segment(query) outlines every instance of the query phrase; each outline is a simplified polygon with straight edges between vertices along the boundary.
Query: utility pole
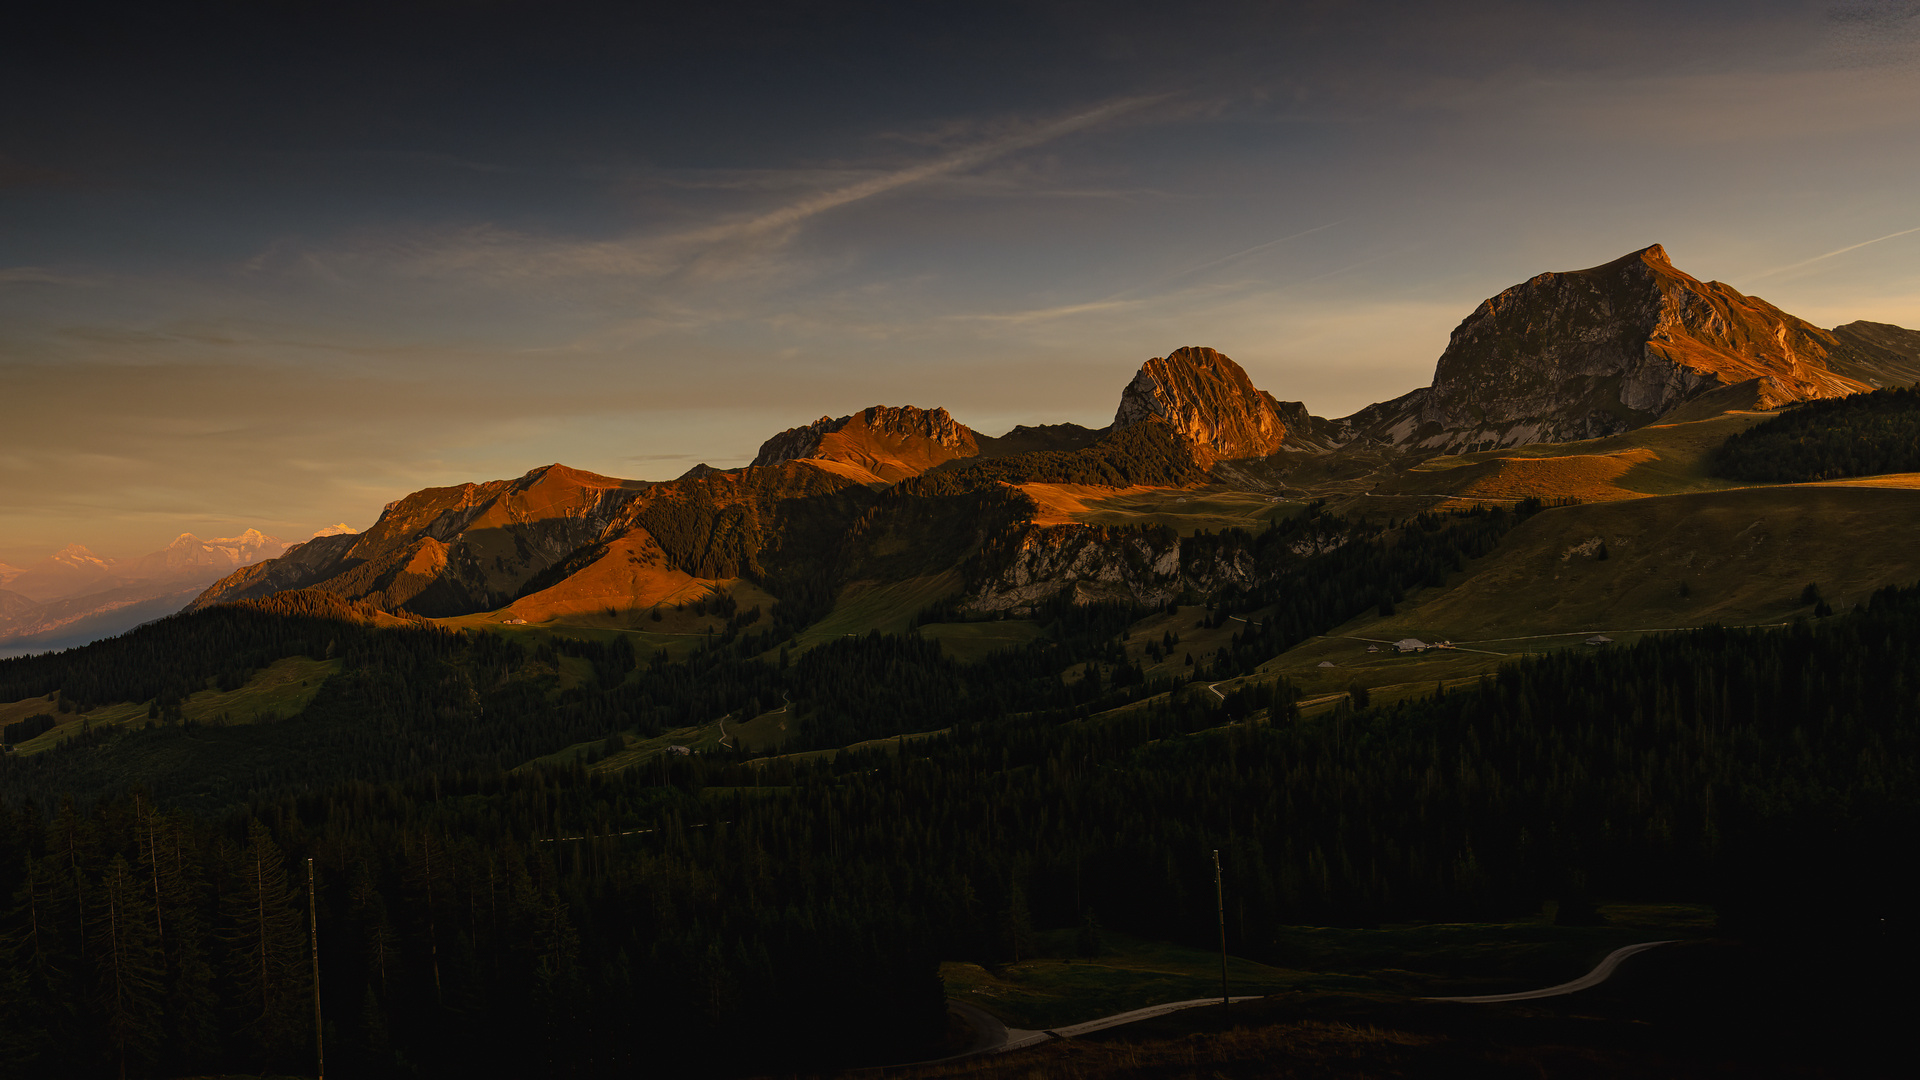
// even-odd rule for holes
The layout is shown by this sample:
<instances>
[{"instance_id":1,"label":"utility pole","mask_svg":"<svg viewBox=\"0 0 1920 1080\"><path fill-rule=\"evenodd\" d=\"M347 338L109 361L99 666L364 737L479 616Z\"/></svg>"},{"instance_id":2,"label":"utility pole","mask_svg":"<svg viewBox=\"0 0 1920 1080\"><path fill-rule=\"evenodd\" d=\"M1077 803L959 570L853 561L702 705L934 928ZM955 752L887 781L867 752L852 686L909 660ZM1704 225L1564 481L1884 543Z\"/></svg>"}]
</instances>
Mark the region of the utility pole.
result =
<instances>
[{"instance_id":1,"label":"utility pole","mask_svg":"<svg viewBox=\"0 0 1920 1080\"><path fill-rule=\"evenodd\" d=\"M310 933L317 1070L317 1080L324 1080L324 1056L320 986L320 969L317 939L317 908L315 892L313 860L310 856L307 860L310 924Z\"/></svg>"},{"instance_id":2,"label":"utility pole","mask_svg":"<svg viewBox=\"0 0 1920 1080\"><path fill-rule=\"evenodd\" d=\"M1224 916L1224 900L1223 879L1218 849L1213 849L1213 858L1216 874L1216 890L1221 960L1222 996L1223 1008L1228 1006L1230 1002L1228 990L1228 973Z\"/></svg>"}]
</instances>

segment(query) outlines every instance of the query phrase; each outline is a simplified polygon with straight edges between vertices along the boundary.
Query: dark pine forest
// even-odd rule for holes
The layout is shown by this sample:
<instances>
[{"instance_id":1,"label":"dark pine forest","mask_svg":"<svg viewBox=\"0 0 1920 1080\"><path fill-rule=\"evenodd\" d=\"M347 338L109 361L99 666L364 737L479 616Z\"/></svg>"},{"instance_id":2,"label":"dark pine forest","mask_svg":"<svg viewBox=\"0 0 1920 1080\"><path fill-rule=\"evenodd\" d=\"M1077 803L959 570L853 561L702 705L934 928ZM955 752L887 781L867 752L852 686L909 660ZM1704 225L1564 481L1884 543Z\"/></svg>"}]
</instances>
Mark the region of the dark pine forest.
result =
<instances>
[{"instance_id":1,"label":"dark pine forest","mask_svg":"<svg viewBox=\"0 0 1920 1080\"><path fill-rule=\"evenodd\" d=\"M912 1059L937 1044L944 1024L939 961L1017 959L1036 930L1092 925L1207 947L1216 933L1210 851L1229 868L1228 947L1241 956L1286 963L1289 926L1515 917L1554 897L1640 896L1708 899L1729 929L1763 935L1816 924L1831 937L1882 941L1912 924L1902 856L1919 826L1920 588L1883 590L1858 611L1771 631L1706 628L1599 651L1527 658L1468 688L1302 719L1284 682L1217 697L1203 686L1432 581L1486 550L1535 506L1372 526L1311 511L1260 534L1201 534L1181 544L1244 547L1270 584L1194 600L1210 613L1267 611L1186 679L1149 682L1116 641L1143 612L1120 605L1044 606L1042 640L979 665L958 665L917 635L846 638L788 657L782 632L734 628L683 662L565 638L537 646L388 620L324 594L292 593L179 617L73 653L0 663L0 701L44 696L57 716L125 700L152 702L145 728L76 734L62 748L0 760L0 1066L8 1076L186 1074L307 1069L312 1054L306 875L314 867L329 1065L342 1075L590 1074L671 1067L697 1052L703 1071L736 1073ZM810 759L672 755L622 772L529 762L568 745L663 732L695 718L774 708L788 700L801 719L797 747L832 747L899 731L944 731L910 745ZM271 723L220 728L178 721L178 701L291 654L341 662L304 713ZM559 656L587 659L593 678L561 690ZM1072 663L1098 673L1070 684L1057 675Z\"/></svg>"}]
</instances>

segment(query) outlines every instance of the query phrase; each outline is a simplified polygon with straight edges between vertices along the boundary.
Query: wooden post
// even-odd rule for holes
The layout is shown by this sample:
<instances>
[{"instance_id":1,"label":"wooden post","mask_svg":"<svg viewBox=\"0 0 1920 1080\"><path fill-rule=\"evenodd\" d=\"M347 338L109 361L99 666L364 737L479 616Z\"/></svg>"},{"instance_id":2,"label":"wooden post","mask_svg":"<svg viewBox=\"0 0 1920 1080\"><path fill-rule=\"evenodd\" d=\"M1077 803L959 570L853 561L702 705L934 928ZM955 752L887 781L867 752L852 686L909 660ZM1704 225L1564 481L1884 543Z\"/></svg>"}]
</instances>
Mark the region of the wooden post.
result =
<instances>
[{"instance_id":1,"label":"wooden post","mask_svg":"<svg viewBox=\"0 0 1920 1080\"><path fill-rule=\"evenodd\" d=\"M317 1080L324 1080L324 1054L320 989L320 967L317 940L317 908L315 893L313 860L310 856L307 860L310 924L314 1017L316 1048Z\"/></svg>"},{"instance_id":2,"label":"wooden post","mask_svg":"<svg viewBox=\"0 0 1920 1080\"><path fill-rule=\"evenodd\" d=\"M1228 989L1228 974L1224 912L1224 897L1222 873L1218 850L1214 848L1213 857L1216 874L1216 890L1221 960L1222 990L1222 1003L1224 1008L1230 1004Z\"/></svg>"}]
</instances>

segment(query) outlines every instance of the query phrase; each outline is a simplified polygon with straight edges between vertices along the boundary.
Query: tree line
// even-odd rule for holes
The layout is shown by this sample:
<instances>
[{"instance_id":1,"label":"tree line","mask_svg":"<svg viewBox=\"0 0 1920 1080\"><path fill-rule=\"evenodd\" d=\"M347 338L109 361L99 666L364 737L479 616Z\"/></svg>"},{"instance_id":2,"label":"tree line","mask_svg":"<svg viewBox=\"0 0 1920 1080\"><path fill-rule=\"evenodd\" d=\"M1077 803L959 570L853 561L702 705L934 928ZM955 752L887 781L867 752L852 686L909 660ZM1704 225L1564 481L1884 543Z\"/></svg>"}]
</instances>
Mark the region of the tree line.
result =
<instances>
[{"instance_id":1,"label":"tree line","mask_svg":"<svg viewBox=\"0 0 1920 1080\"><path fill-rule=\"evenodd\" d=\"M11 956L0 1023L9 1068L25 1074L299 1069L309 1053L301 894L307 857L316 864L329 1054L342 1070L369 1075L453 1075L481 1068L573 1075L643 1067L749 1072L905 1058L936 1040L941 1013L937 960L1007 961L1021 956L1034 929L1093 925L1205 946L1215 933L1210 850L1227 865L1229 948L1262 961L1288 962L1288 926L1509 918L1591 895L1710 899L1728 927L1758 934L1807 926L1894 954L1912 943L1900 853L1919 822L1920 589L1882 590L1862 611L1779 630L1708 629L1645 639L1630 647L1523 659L1468 689L1299 720L1286 693L1250 691L1222 703L1198 686L1134 710L1064 723L1022 713L958 726L941 738L810 762L695 756L610 775L573 765L508 771L429 769L398 781L347 780L206 815L158 809L147 795L10 804L0 815L0 888L13 900L0 929Z\"/></svg>"},{"instance_id":2,"label":"tree line","mask_svg":"<svg viewBox=\"0 0 1920 1080\"><path fill-rule=\"evenodd\" d=\"M1732 479L1765 482L1792 483L1920 470L1920 387L1895 387L1845 397L1800 403L1776 417L1730 437L1713 452L1709 464L1714 475Z\"/></svg>"}]
</instances>

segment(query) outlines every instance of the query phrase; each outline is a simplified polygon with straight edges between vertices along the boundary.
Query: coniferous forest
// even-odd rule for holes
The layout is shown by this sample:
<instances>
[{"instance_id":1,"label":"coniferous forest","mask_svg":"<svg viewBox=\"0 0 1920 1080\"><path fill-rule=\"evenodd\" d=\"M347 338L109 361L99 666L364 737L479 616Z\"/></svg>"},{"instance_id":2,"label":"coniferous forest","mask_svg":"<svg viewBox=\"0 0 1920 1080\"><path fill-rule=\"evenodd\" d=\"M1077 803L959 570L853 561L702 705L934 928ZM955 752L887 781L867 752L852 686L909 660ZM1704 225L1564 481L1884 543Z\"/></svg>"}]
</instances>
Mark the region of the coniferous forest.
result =
<instances>
[{"instance_id":1,"label":"coniferous forest","mask_svg":"<svg viewBox=\"0 0 1920 1080\"><path fill-rule=\"evenodd\" d=\"M1904 855L1919 824L1920 588L1882 590L1861 610L1784 629L1676 632L1622 648L1528 658L1466 688L1302 718L1284 682L1218 695L1203 685L1455 568L1532 509L1425 517L1388 529L1311 512L1262 534L1195 535L1182 543L1245 545L1274 570L1264 593L1213 597L1211 611L1273 609L1185 680L1148 682L1114 643L1139 612L1121 605L1049 606L1045 638L982 664L960 665L915 635L842 638L784 659L772 637L733 631L683 662L565 638L532 649L499 637L393 621L323 594L291 593L179 617L77 652L0 663L0 700L47 696L50 713L151 700L144 728L80 733L58 749L0 760L1 1058L7 1075L186 1075L309 1069L313 1051L307 867L312 867L328 1063L343 1076L590 1075L670 1067L697 1053L702 1072L743 1073L915 1059L939 1045L944 1022L939 961L1017 959L1032 929L1090 925L1206 947L1217 931L1209 852L1217 848L1233 882L1225 932L1236 955L1284 963L1286 926L1512 918L1554 898L1591 894L1705 897L1732 930L1807 926L1889 947L1888 926L1907 927ZM834 747L897 731L942 731L911 745L753 762L745 752L663 757L619 773L533 761L557 748L788 701L801 718L796 747ZM340 668L299 716L239 727L174 720L180 696L290 654L337 660ZM562 690L560 657L586 659L593 677ZM1056 673L1083 661L1108 673L1066 684Z\"/></svg>"},{"instance_id":2,"label":"coniferous forest","mask_svg":"<svg viewBox=\"0 0 1920 1080\"><path fill-rule=\"evenodd\" d=\"M1920 470L1920 387L1893 387L1872 392L1799 404L1777 417L1728 438L1713 454L1712 467L1715 475L1748 481L1794 483Z\"/></svg>"}]
</instances>

